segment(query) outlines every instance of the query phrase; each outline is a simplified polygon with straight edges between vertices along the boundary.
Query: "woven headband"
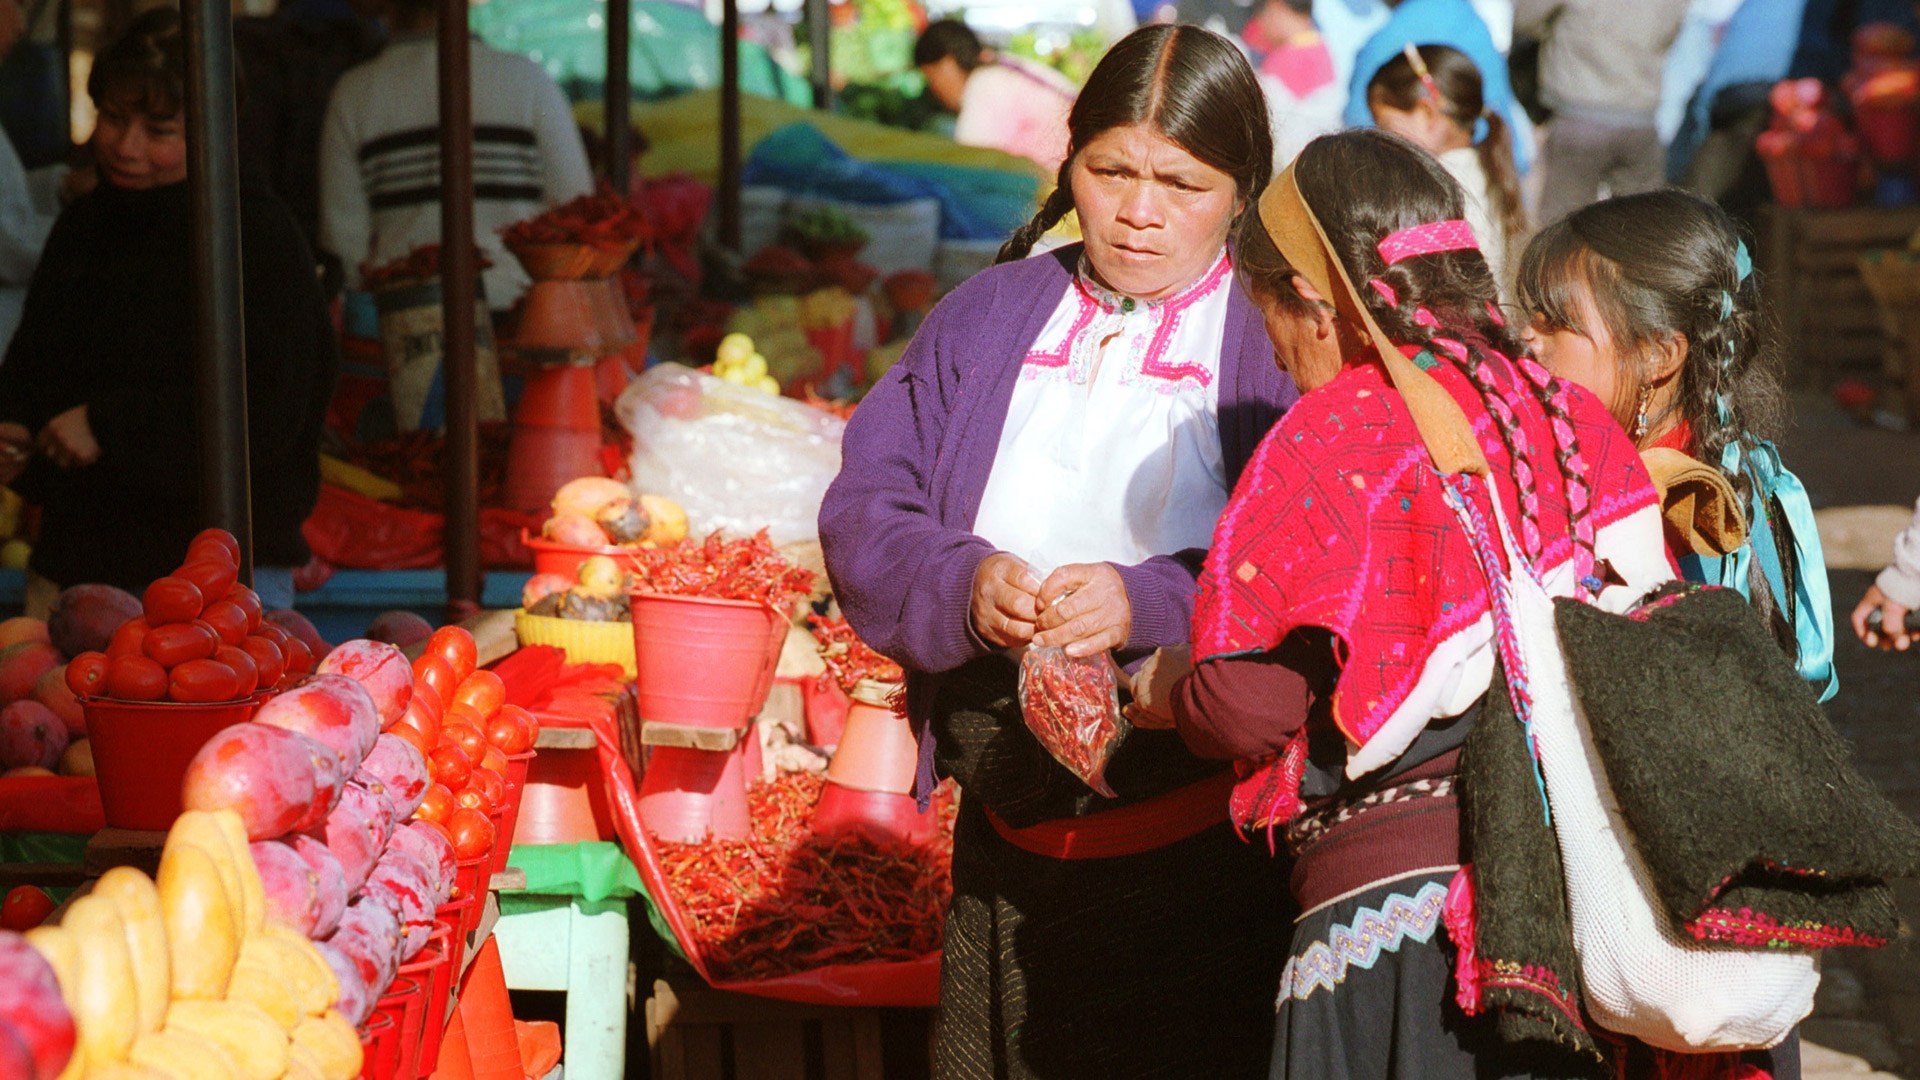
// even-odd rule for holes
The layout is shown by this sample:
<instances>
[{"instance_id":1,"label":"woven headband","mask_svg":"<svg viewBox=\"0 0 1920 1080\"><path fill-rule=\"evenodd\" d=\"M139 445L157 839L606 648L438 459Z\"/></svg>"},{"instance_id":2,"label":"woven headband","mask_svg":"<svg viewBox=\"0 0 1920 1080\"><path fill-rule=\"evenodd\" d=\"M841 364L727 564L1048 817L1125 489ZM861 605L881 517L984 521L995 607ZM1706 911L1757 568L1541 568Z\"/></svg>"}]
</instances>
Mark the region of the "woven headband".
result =
<instances>
[{"instance_id":1,"label":"woven headband","mask_svg":"<svg viewBox=\"0 0 1920 1080\"><path fill-rule=\"evenodd\" d=\"M1323 296L1330 298L1341 316L1365 328L1398 392L1402 397L1436 468L1443 473L1470 473L1485 476L1489 470L1463 411L1448 391L1402 354L1367 310L1319 222L1299 191L1293 165L1289 165L1268 187L1258 202L1261 222L1287 264Z\"/></svg>"},{"instance_id":2,"label":"woven headband","mask_svg":"<svg viewBox=\"0 0 1920 1080\"><path fill-rule=\"evenodd\" d=\"M1460 218L1414 226L1391 233L1377 245L1377 250L1388 266L1416 256L1463 250L1478 250L1477 241L1468 222Z\"/></svg>"}]
</instances>

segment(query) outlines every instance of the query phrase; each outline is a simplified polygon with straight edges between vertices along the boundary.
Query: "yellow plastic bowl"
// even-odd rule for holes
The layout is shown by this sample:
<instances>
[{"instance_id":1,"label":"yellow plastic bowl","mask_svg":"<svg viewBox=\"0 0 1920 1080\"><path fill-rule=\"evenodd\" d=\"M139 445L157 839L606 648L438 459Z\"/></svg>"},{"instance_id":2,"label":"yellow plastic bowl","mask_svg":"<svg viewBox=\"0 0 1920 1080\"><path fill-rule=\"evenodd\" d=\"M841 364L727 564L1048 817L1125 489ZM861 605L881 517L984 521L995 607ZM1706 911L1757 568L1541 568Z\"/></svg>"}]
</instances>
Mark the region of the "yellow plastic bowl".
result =
<instances>
[{"instance_id":1,"label":"yellow plastic bowl","mask_svg":"<svg viewBox=\"0 0 1920 1080\"><path fill-rule=\"evenodd\" d=\"M547 645L563 648L570 663L620 664L627 679L635 678L635 642L632 625L628 622L598 622L533 615L520 608L515 614L517 636L522 645Z\"/></svg>"}]
</instances>

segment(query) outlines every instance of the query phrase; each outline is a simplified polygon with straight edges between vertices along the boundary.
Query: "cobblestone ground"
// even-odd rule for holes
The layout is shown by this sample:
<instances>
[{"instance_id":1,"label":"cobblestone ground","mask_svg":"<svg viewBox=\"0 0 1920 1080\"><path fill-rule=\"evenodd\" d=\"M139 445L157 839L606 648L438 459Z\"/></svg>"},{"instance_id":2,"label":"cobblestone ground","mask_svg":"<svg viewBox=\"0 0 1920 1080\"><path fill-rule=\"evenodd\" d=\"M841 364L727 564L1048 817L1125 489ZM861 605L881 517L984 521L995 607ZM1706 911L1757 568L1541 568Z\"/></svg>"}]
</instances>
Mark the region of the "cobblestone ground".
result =
<instances>
[{"instance_id":1,"label":"cobblestone ground","mask_svg":"<svg viewBox=\"0 0 1920 1080\"><path fill-rule=\"evenodd\" d=\"M1911 936L1882 950L1829 950L1815 1015L1803 1026L1804 1039L1818 1046L1805 1057L1808 1078L1858 1078L1871 1069L1920 1079L1920 937ZM1828 709L1836 728L1853 741L1858 765L1899 807L1920 820L1920 652L1890 655L1864 648L1847 630L1836 650L1842 689ZM1800 425L1782 447L1787 463L1805 481L1816 506L1911 504L1920 492L1920 436L1854 427L1816 400L1796 401ZM1830 575L1837 623L1842 623L1874 577L1869 571L1834 571ZM1908 924L1920 929L1920 881L1900 882L1897 892Z\"/></svg>"}]
</instances>

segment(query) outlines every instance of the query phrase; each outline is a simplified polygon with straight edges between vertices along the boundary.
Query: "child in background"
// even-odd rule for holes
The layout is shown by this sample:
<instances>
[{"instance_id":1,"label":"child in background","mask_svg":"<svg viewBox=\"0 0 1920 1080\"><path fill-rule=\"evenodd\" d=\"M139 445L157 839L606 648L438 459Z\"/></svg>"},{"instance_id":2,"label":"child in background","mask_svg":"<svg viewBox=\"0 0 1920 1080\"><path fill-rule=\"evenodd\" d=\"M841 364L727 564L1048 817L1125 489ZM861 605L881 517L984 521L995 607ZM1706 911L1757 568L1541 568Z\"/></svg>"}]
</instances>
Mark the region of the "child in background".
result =
<instances>
[{"instance_id":1,"label":"child in background","mask_svg":"<svg viewBox=\"0 0 1920 1080\"><path fill-rule=\"evenodd\" d=\"M1920 505L1916 505L1914 518L1896 540L1893 562L1881 572L1853 611L1850 621L1857 635L1864 644L1875 649L1906 651L1914 638L1905 629L1904 622L1909 613L1920 609ZM1868 622L1869 616L1877 610L1882 616L1880 629L1874 629Z\"/></svg>"},{"instance_id":2,"label":"child in background","mask_svg":"<svg viewBox=\"0 0 1920 1080\"><path fill-rule=\"evenodd\" d=\"M1268 0L1243 30L1243 41L1255 59L1256 72L1268 102L1274 140L1276 173L1285 167L1311 139L1340 129L1344 97L1337 80L1331 54L1312 17L1312 0Z\"/></svg>"},{"instance_id":3,"label":"child in background","mask_svg":"<svg viewBox=\"0 0 1920 1080\"><path fill-rule=\"evenodd\" d=\"M1512 294L1505 255L1527 232L1527 221L1507 127L1500 115L1485 104L1480 70L1466 54L1445 45L1407 46L1402 55L1381 66L1368 85L1368 105L1377 126L1404 137L1432 153L1467 192L1467 218L1504 298Z\"/></svg>"},{"instance_id":4,"label":"child in background","mask_svg":"<svg viewBox=\"0 0 1920 1080\"><path fill-rule=\"evenodd\" d=\"M1527 247L1518 269L1517 299L1532 321L1525 337L1542 363L1557 376L1581 384L1598 396L1632 436L1660 483L1659 450L1677 451L1715 471L1745 521L1745 536L1733 529L1712 555L1713 537L1681 536L1669 514L1669 550L1686 579L1737 589L1758 607L1804 679L1824 701L1836 691L1833 618L1823 555L1807 494L1768 439L1784 424L1786 404L1748 249L1724 211L1691 193L1666 190L1596 202L1544 228Z\"/></svg>"}]
</instances>

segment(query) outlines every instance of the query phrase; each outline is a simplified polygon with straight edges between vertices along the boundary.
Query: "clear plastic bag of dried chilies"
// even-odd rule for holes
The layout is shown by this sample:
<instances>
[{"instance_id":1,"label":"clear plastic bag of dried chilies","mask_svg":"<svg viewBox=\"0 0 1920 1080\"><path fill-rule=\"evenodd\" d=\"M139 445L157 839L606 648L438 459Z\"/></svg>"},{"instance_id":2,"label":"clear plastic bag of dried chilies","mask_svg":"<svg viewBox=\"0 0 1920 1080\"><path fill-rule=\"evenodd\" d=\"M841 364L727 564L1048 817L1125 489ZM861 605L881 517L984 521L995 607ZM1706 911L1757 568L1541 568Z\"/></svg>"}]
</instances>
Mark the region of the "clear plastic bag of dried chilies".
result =
<instances>
[{"instance_id":1,"label":"clear plastic bag of dried chilies","mask_svg":"<svg viewBox=\"0 0 1920 1080\"><path fill-rule=\"evenodd\" d=\"M1019 682L1020 700L1025 723L1044 748L1063 766L1103 797L1116 797L1104 778L1106 767L1119 742L1121 716L1115 667L1106 653L1076 659L1057 647L1033 647L1022 658Z\"/></svg>"}]
</instances>

